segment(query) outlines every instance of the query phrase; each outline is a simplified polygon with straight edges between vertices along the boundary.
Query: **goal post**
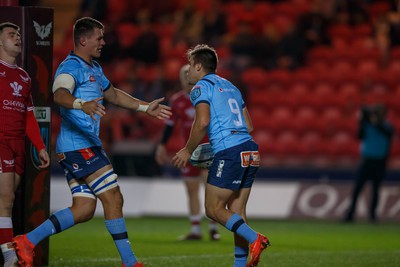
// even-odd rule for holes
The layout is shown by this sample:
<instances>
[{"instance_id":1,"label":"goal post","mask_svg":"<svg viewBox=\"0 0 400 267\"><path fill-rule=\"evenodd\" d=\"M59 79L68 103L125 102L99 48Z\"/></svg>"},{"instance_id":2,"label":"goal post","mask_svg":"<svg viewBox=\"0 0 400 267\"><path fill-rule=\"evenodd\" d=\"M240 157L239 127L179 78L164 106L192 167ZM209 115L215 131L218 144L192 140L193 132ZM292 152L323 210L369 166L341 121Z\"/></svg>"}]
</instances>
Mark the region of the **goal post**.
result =
<instances>
[{"instance_id":1,"label":"goal post","mask_svg":"<svg viewBox=\"0 0 400 267\"><path fill-rule=\"evenodd\" d=\"M2 22L9 21L19 26L20 30L23 50L20 56L17 60L17 64L29 73L32 80L32 96L35 109L35 114L40 128L41 134L50 156L51 144L50 140L51 134L51 93L53 50L54 16L54 12L53 8L36 7L23 7L15 5L3 4L4 0L0 4L0 16ZM17 191L13 212L13 223L15 235L28 232L33 229L44 221L49 217L50 197L50 168L42 170L38 168L39 163L37 151L27 138L26 149L26 160L25 171ZM43 266L48 265L49 247L48 239L42 241L35 249L35 266Z\"/></svg>"}]
</instances>

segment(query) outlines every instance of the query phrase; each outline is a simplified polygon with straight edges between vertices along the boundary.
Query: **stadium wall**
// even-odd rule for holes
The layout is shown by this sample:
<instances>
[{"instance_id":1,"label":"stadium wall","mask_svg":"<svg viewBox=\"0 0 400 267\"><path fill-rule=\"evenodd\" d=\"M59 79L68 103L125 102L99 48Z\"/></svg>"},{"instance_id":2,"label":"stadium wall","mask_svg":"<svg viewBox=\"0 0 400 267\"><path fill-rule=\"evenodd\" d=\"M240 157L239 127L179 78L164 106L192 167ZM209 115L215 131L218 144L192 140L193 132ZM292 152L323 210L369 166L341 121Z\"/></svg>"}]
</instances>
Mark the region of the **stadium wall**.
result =
<instances>
[{"instance_id":1,"label":"stadium wall","mask_svg":"<svg viewBox=\"0 0 400 267\"><path fill-rule=\"evenodd\" d=\"M256 181L249 201L247 214L249 218L290 219L314 219L341 220L350 202L352 183L343 181L338 182L328 181L304 181ZM119 182L124 198L124 216L187 216L187 201L185 189L181 180L172 178L120 177ZM381 221L393 221L400 222L400 182L388 182L381 187L380 202L378 208L378 214ZM71 203L70 192L63 177L52 177L51 185L50 208L52 212L63 208ZM357 216L361 221L366 220L369 203L369 188L367 187L358 202L357 211ZM102 208L99 201L96 212L97 217L102 215Z\"/></svg>"}]
</instances>

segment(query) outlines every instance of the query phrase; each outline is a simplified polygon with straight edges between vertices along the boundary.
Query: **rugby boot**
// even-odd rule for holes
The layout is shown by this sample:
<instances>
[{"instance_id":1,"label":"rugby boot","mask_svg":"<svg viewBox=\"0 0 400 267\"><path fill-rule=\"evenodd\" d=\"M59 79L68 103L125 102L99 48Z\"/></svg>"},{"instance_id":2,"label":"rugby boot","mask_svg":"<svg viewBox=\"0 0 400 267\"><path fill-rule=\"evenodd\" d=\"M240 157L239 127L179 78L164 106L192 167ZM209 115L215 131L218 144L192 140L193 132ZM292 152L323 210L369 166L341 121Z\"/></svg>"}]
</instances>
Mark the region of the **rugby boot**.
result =
<instances>
[{"instance_id":1,"label":"rugby boot","mask_svg":"<svg viewBox=\"0 0 400 267\"><path fill-rule=\"evenodd\" d=\"M263 235L258 233L257 239L250 245L249 261L247 262L246 267L253 267L258 265L260 258L261 253L270 245L268 238Z\"/></svg>"}]
</instances>

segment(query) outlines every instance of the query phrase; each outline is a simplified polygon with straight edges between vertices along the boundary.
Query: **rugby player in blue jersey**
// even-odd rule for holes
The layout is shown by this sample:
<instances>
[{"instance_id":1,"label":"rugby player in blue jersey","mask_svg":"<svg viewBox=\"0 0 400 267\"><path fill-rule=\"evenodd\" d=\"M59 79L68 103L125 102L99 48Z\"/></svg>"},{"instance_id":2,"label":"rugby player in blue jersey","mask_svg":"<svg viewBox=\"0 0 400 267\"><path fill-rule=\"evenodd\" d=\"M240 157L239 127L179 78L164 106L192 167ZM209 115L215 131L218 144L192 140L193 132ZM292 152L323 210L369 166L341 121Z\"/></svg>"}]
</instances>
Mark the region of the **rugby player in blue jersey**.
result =
<instances>
[{"instance_id":1,"label":"rugby player in blue jersey","mask_svg":"<svg viewBox=\"0 0 400 267\"><path fill-rule=\"evenodd\" d=\"M160 104L165 98L157 99L149 103L134 98L113 86L104 74L100 65L92 59L100 57L105 42L103 38L104 26L97 20L86 17L77 20L74 25L73 35L74 39L74 51L70 53L57 69L53 86L54 98L55 103L59 105L62 119L61 129L57 141L56 151L59 162L63 168L72 194L72 206L56 212L45 222L29 233L14 238L14 243L21 266L33 266L33 249L40 241L49 236L65 230L75 225L89 220L93 217L96 207L97 197L102 203L106 227L114 240L122 261L122 266L129 267L139 267L144 265L138 262L131 248L122 211L123 197L117 182L117 176L114 172L111 164L102 147L102 143L99 137L100 118L106 114L103 99L112 104L128 109L146 113L151 116L161 119L167 119L171 116L170 108Z\"/></svg>"},{"instance_id":2,"label":"rugby player in blue jersey","mask_svg":"<svg viewBox=\"0 0 400 267\"><path fill-rule=\"evenodd\" d=\"M260 164L260 156L257 145L253 140L250 134L253 128L250 116L240 92L232 83L216 74L218 60L216 50L202 43L187 52L190 67L188 73L189 82L194 85L190 94L191 101L195 107L195 118L191 130L190 136L185 146L173 158L173 164L178 168L185 166L193 152L207 133L215 156L209 170L205 192L205 205L206 215L219 223L234 233L235 251L234 267L245 267L257 266L261 252L267 248L269 241L265 236L256 232L247 225L246 206L254 179Z\"/></svg>"}]
</instances>

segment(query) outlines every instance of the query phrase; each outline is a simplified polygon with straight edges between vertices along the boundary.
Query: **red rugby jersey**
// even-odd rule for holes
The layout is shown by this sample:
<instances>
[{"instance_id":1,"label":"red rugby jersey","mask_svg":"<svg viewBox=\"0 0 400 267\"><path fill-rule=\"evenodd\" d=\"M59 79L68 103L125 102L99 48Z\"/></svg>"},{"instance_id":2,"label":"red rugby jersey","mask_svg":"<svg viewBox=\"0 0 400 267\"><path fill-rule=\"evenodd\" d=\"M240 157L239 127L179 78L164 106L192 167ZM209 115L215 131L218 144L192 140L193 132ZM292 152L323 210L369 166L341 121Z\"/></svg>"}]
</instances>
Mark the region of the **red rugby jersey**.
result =
<instances>
[{"instance_id":1,"label":"red rugby jersey","mask_svg":"<svg viewBox=\"0 0 400 267\"><path fill-rule=\"evenodd\" d=\"M170 100L170 106L172 110L172 115L170 119L166 121L166 124L174 125L180 122L181 128L181 132L185 142L189 139L191 128L194 120L195 114L195 109L192 104L190 100L190 95L184 91L181 90L173 95ZM208 142L208 137L206 136L202 142Z\"/></svg>"},{"instance_id":2,"label":"red rugby jersey","mask_svg":"<svg viewBox=\"0 0 400 267\"><path fill-rule=\"evenodd\" d=\"M33 112L33 107L31 93L31 80L27 72L16 65L11 65L1 60L0 61L0 138L6 139L19 138L25 138L25 117L28 110Z\"/></svg>"}]
</instances>

